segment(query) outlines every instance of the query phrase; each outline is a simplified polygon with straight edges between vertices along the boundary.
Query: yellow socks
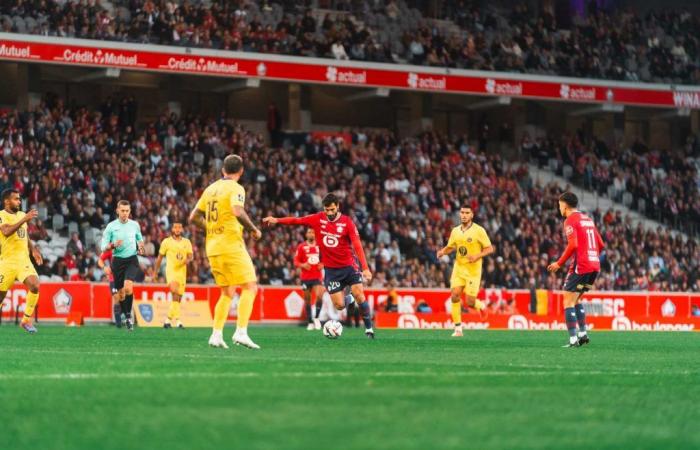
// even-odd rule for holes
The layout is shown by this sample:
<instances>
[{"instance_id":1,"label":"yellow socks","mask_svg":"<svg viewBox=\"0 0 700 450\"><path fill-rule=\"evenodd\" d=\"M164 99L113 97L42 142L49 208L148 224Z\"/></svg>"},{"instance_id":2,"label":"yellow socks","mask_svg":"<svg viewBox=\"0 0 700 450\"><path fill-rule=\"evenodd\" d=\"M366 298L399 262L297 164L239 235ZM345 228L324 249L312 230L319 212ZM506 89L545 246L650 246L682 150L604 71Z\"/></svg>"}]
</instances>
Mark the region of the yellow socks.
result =
<instances>
[{"instance_id":1,"label":"yellow socks","mask_svg":"<svg viewBox=\"0 0 700 450\"><path fill-rule=\"evenodd\" d=\"M456 302L458 303L453 302L452 304L451 302L451 310L452 320L455 325L461 323L461 302Z\"/></svg>"},{"instance_id":2,"label":"yellow socks","mask_svg":"<svg viewBox=\"0 0 700 450\"><path fill-rule=\"evenodd\" d=\"M180 316L180 308L181 304L180 301L173 301L175 300L171 301L170 307L168 313L168 319L171 320L179 320Z\"/></svg>"},{"instance_id":3,"label":"yellow socks","mask_svg":"<svg viewBox=\"0 0 700 450\"><path fill-rule=\"evenodd\" d=\"M228 317L230 306L232 299L224 294L222 293L215 307L214 320L213 330L218 331L222 331L225 323ZM239 306L239 312L240 310L240 304Z\"/></svg>"},{"instance_id":4,"label":"yellow socks","mask_svg":"<svg viewBox=\"0 0 700 450\"><path fill-rule=\"evenodd\" d=\"M237 328L247 328L248 323L253 310L253 306L255 298L255 292L251 290L247 289L243 289L240 297L238 305L237 322Z\"/></svg>"},{"instance_id":5,"label":"yellow socks","mask_svg":"<svg viewBox=\"0 0 700 450\"><path fill-rule=\"evenodd\" d=\"M33 314L39 298L39 293L35 293L29 292L26 298L26 303L24 313L24 320L30 320Z\"/></svg>"}]
</instances>

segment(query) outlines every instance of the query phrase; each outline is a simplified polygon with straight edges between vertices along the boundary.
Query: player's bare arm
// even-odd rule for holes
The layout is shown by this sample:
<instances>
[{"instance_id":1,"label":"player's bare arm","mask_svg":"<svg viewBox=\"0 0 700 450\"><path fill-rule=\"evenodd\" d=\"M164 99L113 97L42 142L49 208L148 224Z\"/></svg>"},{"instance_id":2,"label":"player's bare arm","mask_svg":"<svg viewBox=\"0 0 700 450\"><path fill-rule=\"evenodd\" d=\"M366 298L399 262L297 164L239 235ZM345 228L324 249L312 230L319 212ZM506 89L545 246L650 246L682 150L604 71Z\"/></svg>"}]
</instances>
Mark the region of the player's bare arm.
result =
<instances>
[{"instance_id":1,"label":"player's bare arm","mask_svg":"<svg viewBox=\"0 0 700 450\"><path fill-rule=\"evenodd\" d=\"M440 258L444 256L448 255L455 251L455 248L453 247L445 246L437 252L437 257Z\"/></svg>"},{"instance_id":2,"label":"player's bare arm","mask_svg":"<svg viewBox=\"0 0 700 450\"><path fill-rule=\"evenodd\" d=\"M483 249L480 253L472 255L467 255L467 260L471 263L475 262L484 257L492 254L496 251L495 250L494 246L488 246Z\"/></svg>"},{"instance_id":3,"label":"player's bare arm","mask_svg":"<svg viewBox=\"0 0 700 450\"><path fill-rule=\"evenodd\" d=\"M0 232L6 237L8 237L15 233L21 226L30 221L38 217L38 210L32 209L20 220L14 224L4 224L0 225Z\"/></svg>"},{"instance_id":4,"label":"player's bare arm","mask_svg":"<svg viewBox=\"0 0 700 450\"><path fill-rule=\"evenodd\" d=\"M35 261L38 265L42 265L43 263L43 258L40 251L39 250L31 241L28 241L29 249Z\"/></svg>"},{"instance_id":5,"label":"player's bare arm","mask_svg":"<svg viewBox=\"0 0 700 450\"><path fill-rule=\"evenodd\" d=\"M263 218L262 222L264 223L262 224L269 226L274 225L278 223L278 219L274 217L270 216Z\"/></svg>"},{"instance_id":6,"label":"player's bare arm","mask_svg":"<svg viewBox=\"0 0 700 450\"><path fill-rule=\"evenodd\" d=\"M253 237L257 240L261 238L262 234L261 232L254 224L243 207L237 205L233 207L233 212L245 229L252 233Z\"/></svg>"},{"instance_id":7,"label":"player's bare arm","mask_svg":"<svg viewBox=\"0 0 700 450\"><path fill-rule=\"evenodd\" d=\"M157 277L158 272L159 274L161 264L162 262L163 256L159 254L155 262L154 268L154 272Z\"/></svg>"},{"instance_id":8,"label":"player's bare arm","mask_svg":"<svg viewBox=\"0 0 700 450\"><path fill-rule=\"evenodd\" d=\"M206 223L205 216L204 212L196 208L189 214L189 223L193 224L198 228L202 230L206 230Z\"/></svg>"}]
</instances>

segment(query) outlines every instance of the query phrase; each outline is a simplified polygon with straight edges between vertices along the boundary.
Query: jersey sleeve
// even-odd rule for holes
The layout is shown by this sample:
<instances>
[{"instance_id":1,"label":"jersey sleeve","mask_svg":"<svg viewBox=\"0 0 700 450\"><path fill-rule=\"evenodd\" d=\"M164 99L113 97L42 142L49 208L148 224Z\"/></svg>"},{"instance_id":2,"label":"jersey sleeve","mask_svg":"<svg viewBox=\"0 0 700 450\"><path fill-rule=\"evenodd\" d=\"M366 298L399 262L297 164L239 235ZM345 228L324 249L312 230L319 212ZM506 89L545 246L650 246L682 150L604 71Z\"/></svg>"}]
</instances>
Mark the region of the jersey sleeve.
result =
<instances>
[{"instance_id":1,"label":"jersey sleeve","mask_svg":"<svg viewBox=\"0 0 700 450\"><path fill-rule=\"evenodd\" d=\"M576 231L573 222L567 219L564 224L564 229L565 235L567 239L567 246L564 252L557 262L560 266L564 264L573 254L576 250L577 245L576 238Z\"/></svg>"},{"instance_id":2,"label":"jersey sleeve","mask_svg":"<svg viewBox=\"0 0 700 450\"><path fill-rule=\"evenodd\" d=\"M190 240L187 240L186 251L188 255L193 255L193 249L192 244Z\"/></svg>"},{"instance_id":3,"label":"jersey sleeve","mask_svg":"<svg viewBox=\"0 0 700 450\"><path fill-rule=\"evenodd\" d=\"M167 254L168 248L168 244L169 240L167 239L166 239L162 241L160 246L159 253L160 256L164 256Z\"/></svg>"},{"instance_id":4,"label":"jersey sleeve","mask_svg":"<svg viewBox=\"0 0 700 450\"><path fill-rule=\"evenodd\" d=\"M482 227L480 231L479 241L482 247L482 249L485 248L492 246L492 244L488 235L485 229Z\"/></svg>"},{"instance_id":5,"label":"jersey sleeve","mask_svg":"<svg viewBox=\"0 0 700 450\"><path fill-rule=\"evenodd\" d=\"M236 206L244 207L245 201L245 190L240 184L236 184L232 190L230 197L230 205L232 208Z\"/></svg>"},{"instance_id":6,"label":"jersey sleeve","mask_svg":"<svg viewBox=\"0 0 700 450\"><path fill-rule=\"evenodd\" d=\"M456 248L456 239L455 232L456 231L452 230L449 237L446 247L451 248Z\"/></svg>"},{"instance_id":7,"label":"jersey sleeve","mask_svg":"<svg viewBox=\"0 0 700 450\"><path fill-rule=\"evenodd\" d=\"M102 251L107 251L108 247L111 242L112 233L112 229L111 224L108 224L102 236L101 246L100 247Z\"/></svg>"},{"instance_id":8,"label":"jersey sleeve","mask_svg":"<svg viewBox=\"0 0 700 450\"><path fill-rule=\"evenodd\" d=\"M196 204L195 209L199 211L206 212L206 210L204 198L205 197L204 192L200 197Z\"/></svg>"},{"instance_id":9,"label":"jersey sleeve","mask_svg":"<svg viewBox=\"0 0 700 450\"><path fill-rule=\"evenodd\" d=\"M140 242L144 240L141 231L141 227L139 223L134 221L135 233L135 240L136 242Z\"/></svg>"},{"instance_id":10,"label":"jersey sleeve","mask_svg":"<svg viewBox=\"0 0 700 450\"><path fill-rule=\"evenodd\" d=\"M278 219L278 223L284 225L304 225L314 227L318 222L317 218L319 214L313 214L301 217L286 217Z\"/></svg>"},{"instance_id":11,"label":"jersey sleeve","mask_svg":"<svg viewBox=\"0 0 700 450\"><path fill-rule=\"evenodd\" d=\"M304 256L303 248L303 244L300 244L297 248L294 259L294 265L297 267L301 266L305 261L303 260Z\"/></svg>"},{"instance_id":12,"label":"jersey sleeve","mask_svg":"<svg viewBox=\"0 0 700 450\"><path fill-rule=\"evenodd\" d=\"M359 260L362 270L368 270L368 266L365 255L363 247L359 235L359 233L356 226L352 220L348 220L348 234L350 238L352 245L354 251Z\"/></svg>"}]
</instances>

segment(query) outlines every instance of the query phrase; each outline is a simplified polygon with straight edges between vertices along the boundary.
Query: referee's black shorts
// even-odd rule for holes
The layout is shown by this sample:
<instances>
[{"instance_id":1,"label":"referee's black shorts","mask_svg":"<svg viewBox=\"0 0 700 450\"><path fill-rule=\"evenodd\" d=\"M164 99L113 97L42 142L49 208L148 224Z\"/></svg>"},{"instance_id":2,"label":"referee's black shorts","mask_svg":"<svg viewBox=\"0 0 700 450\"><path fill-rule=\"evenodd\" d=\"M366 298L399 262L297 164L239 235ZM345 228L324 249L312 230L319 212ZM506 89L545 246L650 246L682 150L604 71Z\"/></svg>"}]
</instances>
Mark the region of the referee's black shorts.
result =
<instances>
[{"instance_id":1,"label":"referee's black shorts","mask_svg":"<svg viewBox=\"0 0 700 450\"><path fill-rule=\"evenodd\" d=\"M126 280L134 281L139 275L141 271L137 255L125 258L113 257L112 264L112 270L114 277L114 288L117 290L121 290L124 286L125 279Z\"/></svg>"}]
</instances>

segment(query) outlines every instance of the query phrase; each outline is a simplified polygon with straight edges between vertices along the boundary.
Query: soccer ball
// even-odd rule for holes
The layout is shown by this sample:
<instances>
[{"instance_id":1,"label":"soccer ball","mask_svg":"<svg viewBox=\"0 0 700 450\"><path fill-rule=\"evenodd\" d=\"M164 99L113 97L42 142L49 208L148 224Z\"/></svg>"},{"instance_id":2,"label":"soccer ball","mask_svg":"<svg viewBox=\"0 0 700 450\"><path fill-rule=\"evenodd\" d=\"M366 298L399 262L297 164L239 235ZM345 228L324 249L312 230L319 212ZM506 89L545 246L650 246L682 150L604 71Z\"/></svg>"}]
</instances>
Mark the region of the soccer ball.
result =
<instances>
[{"instance_id":1,"label":"soccer ball","mask_svg":"<svg viewBox=\"0 0 700 450\"><path fill-rule=\"evenodd\" d=\"M323 329L323 335L330 339L336 339L342 335L343 327L340 321L334 320L329 320L324 324Z\"/></svg>"}]
</instances>

